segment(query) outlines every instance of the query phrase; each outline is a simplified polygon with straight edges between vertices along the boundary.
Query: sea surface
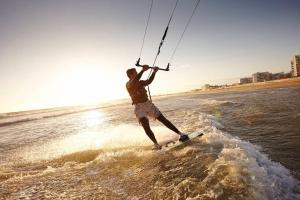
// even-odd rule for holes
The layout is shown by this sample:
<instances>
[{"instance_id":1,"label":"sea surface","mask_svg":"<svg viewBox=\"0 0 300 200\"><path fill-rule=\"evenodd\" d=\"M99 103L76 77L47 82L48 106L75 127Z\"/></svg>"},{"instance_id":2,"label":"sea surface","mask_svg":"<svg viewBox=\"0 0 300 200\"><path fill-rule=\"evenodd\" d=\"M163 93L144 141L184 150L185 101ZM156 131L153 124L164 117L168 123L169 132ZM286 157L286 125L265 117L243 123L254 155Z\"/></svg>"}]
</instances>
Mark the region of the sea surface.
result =
<instances>
[{"instance_id":1,"label":"sea surface","mask_svg":"<svg viewBox=\"0 0 300 200\"><path fill-rule=\"evenodd\" d=\"M203 131L204 135L169 151L152 151L150 141L135 118L130 102L120 103L108 106L60 108L3 114L0 114L0 199L143 199L221 199L296 200L300 198L300 87L256 90L243 92L232 92L213 94L190 93L158 97L154 98L154 102L168 119L174 123L182 131L188 133ZM150 121L159 143L177 136L157 121Z\"/></svg>"}]
</instances>

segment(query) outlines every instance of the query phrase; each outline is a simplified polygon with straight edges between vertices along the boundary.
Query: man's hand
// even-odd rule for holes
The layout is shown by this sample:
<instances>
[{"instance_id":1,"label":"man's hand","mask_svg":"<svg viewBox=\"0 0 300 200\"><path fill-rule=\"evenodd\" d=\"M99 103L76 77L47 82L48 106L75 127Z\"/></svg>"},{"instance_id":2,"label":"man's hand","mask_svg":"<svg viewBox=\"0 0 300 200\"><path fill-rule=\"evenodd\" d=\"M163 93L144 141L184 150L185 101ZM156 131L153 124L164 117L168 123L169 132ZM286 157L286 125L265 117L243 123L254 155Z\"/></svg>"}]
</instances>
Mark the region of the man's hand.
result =
<instances>
[{"instance_id":1,"label":"man's hand","mask_svg":"<svg viewBox=\"0 0 300 200\"><path fill-rule=\"evenodd\" d=\"M153 70L155 74L159 69L159 67L154 67Z\"/></svg>"},{"instance_id":2,"label":"man's hand","mask_svg":"<svg viewBox=\"0 0 300 200\"><path fill-rule=\"evenodd\" d=\"M142 71L147 71L149 69L149 65L142 65L142 69L143 67Z\"/></svg>"}]
</instances>

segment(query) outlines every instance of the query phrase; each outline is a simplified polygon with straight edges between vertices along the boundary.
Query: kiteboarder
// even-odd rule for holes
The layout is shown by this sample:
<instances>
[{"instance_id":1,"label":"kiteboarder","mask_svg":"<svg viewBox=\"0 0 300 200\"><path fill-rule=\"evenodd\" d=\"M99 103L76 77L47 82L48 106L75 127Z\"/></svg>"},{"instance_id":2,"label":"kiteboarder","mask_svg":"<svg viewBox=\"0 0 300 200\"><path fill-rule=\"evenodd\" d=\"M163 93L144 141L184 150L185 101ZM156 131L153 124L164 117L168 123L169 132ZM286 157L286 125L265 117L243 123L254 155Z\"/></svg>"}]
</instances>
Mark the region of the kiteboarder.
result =
<instances>
[{"instance_id":1,"label":"kiteboarder","mask_svg":"<svg viewBox=\"0 0 300 200\"><path fill-rule=\"evenodd\" d=\"M134 112L138 120L143 127L147 135L152 141L154 145L153 149L161 149L161 145L159 145L156 139L152 130L151 130L148 117L155 119L157 119L161 122L168 128L176 133L180 136L179 140L182 141L189 139L187 135L181 132L167 119L164 116L160 111L148 98L147 92L145 87L152 83L159 68L157 67L153 67L153 72L150 77L146 80L140 80L144 72L149 69L149 65L142 65L142 69L138 74L135 68L131 68L127 70L127 75L129 80L126 84L127 90L132 100L132 103L135 107Z\"/></svg>"}]
</instances>

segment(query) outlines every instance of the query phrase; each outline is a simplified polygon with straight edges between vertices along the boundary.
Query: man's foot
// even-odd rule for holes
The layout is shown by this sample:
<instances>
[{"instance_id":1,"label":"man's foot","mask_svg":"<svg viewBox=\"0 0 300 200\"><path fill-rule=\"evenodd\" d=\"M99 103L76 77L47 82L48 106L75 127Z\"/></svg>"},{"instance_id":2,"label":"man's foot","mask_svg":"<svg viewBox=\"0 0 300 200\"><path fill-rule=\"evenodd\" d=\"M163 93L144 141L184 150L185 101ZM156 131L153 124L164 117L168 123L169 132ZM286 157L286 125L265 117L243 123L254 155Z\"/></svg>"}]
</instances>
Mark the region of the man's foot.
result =
<instances>
[{"instance_id":1,"label":"man's foot","mask_svg":"<svg viewBox=\"0 0 300 200\"><path fill-rule=\"evenodd\" d=\"M189 140L189 138L187 134L185 134L181 133L180 136L179 141L182 142Z\"/></svg>"},{"instance_id":2,"label":"man's foot","mask_svg":"<svg viewBox=\"0 0 300 200\"><path fill-rule=\"evenodd\" d=\"M152 150L159 150L163 147L157 143L153 145L155 146L152 147Z\"/></svg>"}]
</instances>

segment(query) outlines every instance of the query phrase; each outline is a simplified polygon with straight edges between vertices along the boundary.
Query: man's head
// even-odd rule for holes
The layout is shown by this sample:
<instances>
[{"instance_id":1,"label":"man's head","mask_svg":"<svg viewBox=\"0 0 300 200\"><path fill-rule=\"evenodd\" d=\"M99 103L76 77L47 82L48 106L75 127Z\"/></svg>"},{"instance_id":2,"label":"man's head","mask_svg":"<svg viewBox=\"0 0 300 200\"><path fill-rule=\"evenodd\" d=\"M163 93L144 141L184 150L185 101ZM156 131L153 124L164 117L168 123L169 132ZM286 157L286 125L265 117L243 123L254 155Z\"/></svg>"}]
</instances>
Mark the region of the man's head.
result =
<instances>
[{"instance_id":1,"label":"man's head","mask_svg":"<svg viewBox=\"0 0 300 200\"><path fill-rule=\"evenodd\" d=\"M131 79L137 75L137 72L135 68L131 68L126 71L126 72L129 79Z\"/></svg>"}]
</instances>

